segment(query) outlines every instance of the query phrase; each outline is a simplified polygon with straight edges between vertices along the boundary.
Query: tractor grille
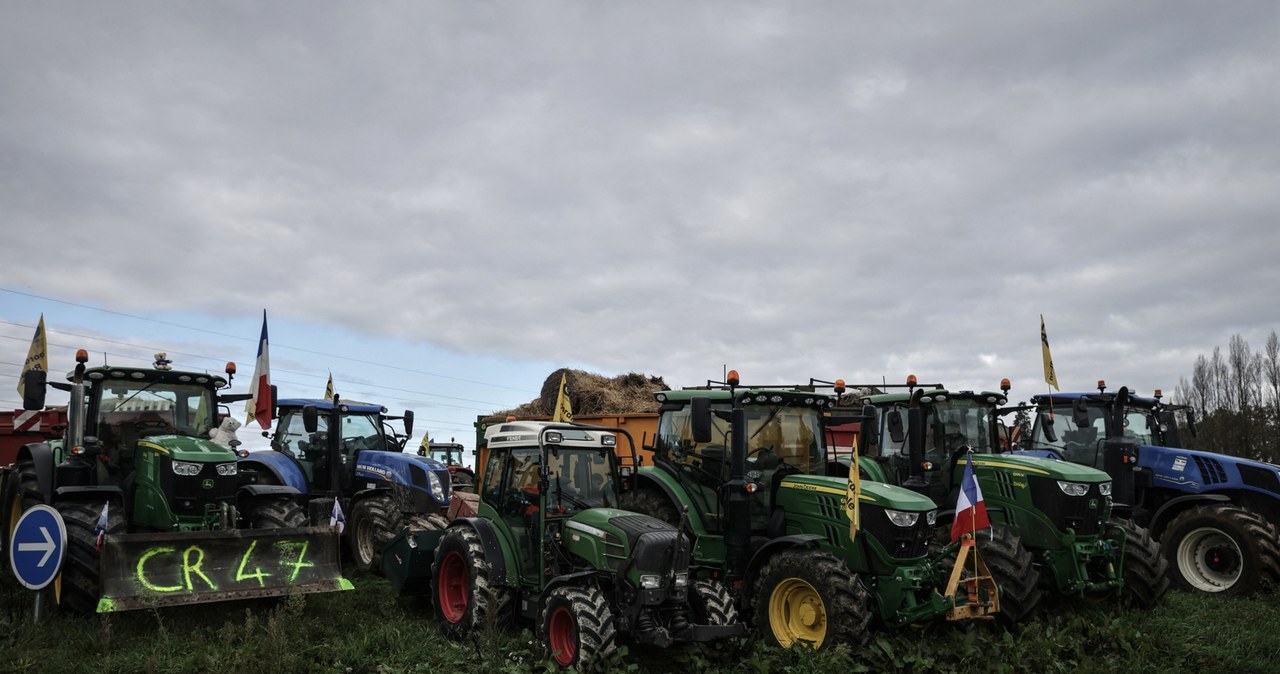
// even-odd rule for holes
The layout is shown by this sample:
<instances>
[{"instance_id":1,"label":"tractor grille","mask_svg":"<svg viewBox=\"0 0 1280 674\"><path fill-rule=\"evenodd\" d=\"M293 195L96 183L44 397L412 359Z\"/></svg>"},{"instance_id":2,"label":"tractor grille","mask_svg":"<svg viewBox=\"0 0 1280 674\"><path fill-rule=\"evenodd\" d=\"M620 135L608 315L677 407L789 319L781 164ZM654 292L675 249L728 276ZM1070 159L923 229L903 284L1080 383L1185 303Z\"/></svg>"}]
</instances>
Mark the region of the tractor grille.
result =
<instances>
[{"instance_id":1,"label":"tractor grille","mask_svg":"<svg viewBox=\"0 0 1280 674\"><path fill-rule=\"evenodd\" d=\"M927 545L932 533L932 528L928 523L927 513L919 511L917 521L911 527L901 527L894 524L889 520L884 508L863 503L860 507L862 529L876 538L893 558L914 558L925 554Z\"/></svg>"},{"instance_id":2,"label":"tractor grille","mask_svg":"<svg viewBox=\"0 0 1280 674\"><path fill-rule=\"evenodd\" d=\"M1227 475L1225 469L1219 461L1210 457L1195 455L1194 459L1203 479L1205 485L1210 485L1223 483L1227 481Z\"/></svg>"},{"instance_id":3,"label":"tractor grille","mask_svg":"<svg viewBox=\"0 0 1280 674\"><path fill-rule=\"evenodd\" d=\"M1100 493L1098 484L1090 484L1088 492L1082 496L1069 496L1062 491L1054 478L1030 477L1033 506L1046 514L1059 530L1073 529L1078 535L1097 535L1101 529L1105 499Z\"/></svg>"},{"instance_id":4,"label":"tractor grille","mask_svg":"<svg viewBox=\"0 0 1280 674\"><path fill-rule=\"evenodd\" d=\"M182 517L193 517L204 516L205 506L233 500L238 486L238 476L224 476L218 475L214 464L201 464L201 471L196 476L180 476L173 473L171 460L166 457L160 461L159 471L162 491L167 495L169 506L174 515Z\"/></svg>"}]
</instances>

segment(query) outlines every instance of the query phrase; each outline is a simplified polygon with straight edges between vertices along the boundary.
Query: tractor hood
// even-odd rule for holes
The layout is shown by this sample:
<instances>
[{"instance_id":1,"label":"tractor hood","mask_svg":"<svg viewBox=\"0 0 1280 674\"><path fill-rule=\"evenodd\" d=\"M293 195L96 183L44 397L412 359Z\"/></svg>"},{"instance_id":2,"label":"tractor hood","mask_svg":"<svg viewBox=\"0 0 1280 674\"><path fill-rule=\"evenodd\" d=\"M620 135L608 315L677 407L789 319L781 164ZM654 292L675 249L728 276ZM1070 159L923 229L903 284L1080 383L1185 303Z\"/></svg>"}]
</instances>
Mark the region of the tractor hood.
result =
<instances>
[{"instance_id":1,"label":"tractor hood","mask_svg":"<svg viewBox=\"0 0 1280 674\"><path fill-rule=\"evenodd\" d=\"M228 463L237 461L237 455L230 449L211 440L179 435L157 435L144 437L139 443L152 446L162 453L175 460L196 463Z\"/></svg>"},{"instance_id":2,"label":"tractor hood","mask_svg":"<svg viewBox=\"0 0 1280 674\"><path fill-rule=\"evenodd\" d=\"M975 454L972 458L975 471L979 473L983 470L1021 472L1029 475L1081 483L1102 483L1111 481L1110 475L1100 470L1079 464L1048 458L1007 453L1008 454ZM956 462L956 470L963 470L964 460Z\"/></svg>"},{"instance_id":3,"label":"tractor hood","mask_svg":"<svg viewBox=\"0 0 1280 674\"><path fill-rule=\"evenodd\" d=\"M1280 466L1268 463L1215 453L1193 450L1146 445L1140 445L1138 452L1138 465L1151 471L1155 486L1200 490L1210 488L1250 488L1274 494L1280 493Z\"/></svg>"},{"instance_id":4,"label":"tractor hood","mask_svg":"<svg viewBox=\"0 0 1280 674\"><path fill-rule=\"evenodd\" d=\"M864 480L861 483L861 503L879 506L889 510L909 512L926 512L936 509L935 504L928 498L908 489L884 483ZM812 492L845 495L848 482L847 478L796 474L787 477L781 481L779 500L783 502L783 494L791 490L795 492Z\"/></svg>"},{"instance_id":5,"label":"tractor hood","mask_svg":"<svg viewBox=\"0 0 1280 674\"><path fill-rule=\"evenodd\" d=\"M640 575L653 574L682 573L687 569L690 546L688 538L666 523L649 516L611 508L594 508L579 513L564 522L562 536L566 549L599 568L609 568L615 571L626 570L628 578L637 583Z\"/></svg>"}]
</instances>

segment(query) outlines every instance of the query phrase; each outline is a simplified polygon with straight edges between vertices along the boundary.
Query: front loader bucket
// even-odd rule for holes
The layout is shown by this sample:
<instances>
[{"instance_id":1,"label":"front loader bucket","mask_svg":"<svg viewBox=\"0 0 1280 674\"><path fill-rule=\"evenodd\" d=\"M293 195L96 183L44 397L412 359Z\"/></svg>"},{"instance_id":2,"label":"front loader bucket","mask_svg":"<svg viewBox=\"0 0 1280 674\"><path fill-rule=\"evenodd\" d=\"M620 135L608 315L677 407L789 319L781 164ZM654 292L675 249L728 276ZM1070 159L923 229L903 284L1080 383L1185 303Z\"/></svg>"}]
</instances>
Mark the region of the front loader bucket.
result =
<instances>
[{"instance_id":1,"label":"front loader bucket","mask_svg":"<svg viewBox=\"0 0 1280 674\"><path fill-rule=\"evenodd\" d=\"M424 596L430 594L431 568L434 557L434 551L445 532L441 530L423 530L417 531L405 529L388 543L381 556L383 573L400 596Z\"/></svg>"},{"instance_id":2,"label":"front loader bucket","mask_svg":"<svg viewBox=\"0 0 1280 674\"><path fill-rule=\"evenodd\" d=\"M306 527L302 528L129 534L106 536L100 558L102 596L97 609L100 613L135 609L352 589L352 584L341 575L339 537L331 527Z\"/></svg>"}]
</instances>

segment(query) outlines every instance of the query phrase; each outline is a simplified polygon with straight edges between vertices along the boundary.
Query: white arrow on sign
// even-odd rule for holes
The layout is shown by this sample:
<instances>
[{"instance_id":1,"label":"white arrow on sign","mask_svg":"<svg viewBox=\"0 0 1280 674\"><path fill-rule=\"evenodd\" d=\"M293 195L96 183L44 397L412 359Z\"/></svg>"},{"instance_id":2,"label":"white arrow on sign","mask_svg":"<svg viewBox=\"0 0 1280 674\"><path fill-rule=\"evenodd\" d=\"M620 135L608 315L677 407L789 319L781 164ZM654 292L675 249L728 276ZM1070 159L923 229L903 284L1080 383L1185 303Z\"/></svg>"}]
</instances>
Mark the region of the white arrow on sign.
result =
<instances>
[{"instance_id":1,"label":"white arrow on sign","mask_svg":"<svg viewBox=\"0 0 1280 674\"><path fill-rule=\"evenodd\" d=\"M55 548L54 541L47 528L40 526L40 530L45 539L45 543L31 542L19 543L17 547L17 552L35 552L44 551L45 554L37 564L37 567L43 567L49 559Z\"/></svg>"}]
</instances>

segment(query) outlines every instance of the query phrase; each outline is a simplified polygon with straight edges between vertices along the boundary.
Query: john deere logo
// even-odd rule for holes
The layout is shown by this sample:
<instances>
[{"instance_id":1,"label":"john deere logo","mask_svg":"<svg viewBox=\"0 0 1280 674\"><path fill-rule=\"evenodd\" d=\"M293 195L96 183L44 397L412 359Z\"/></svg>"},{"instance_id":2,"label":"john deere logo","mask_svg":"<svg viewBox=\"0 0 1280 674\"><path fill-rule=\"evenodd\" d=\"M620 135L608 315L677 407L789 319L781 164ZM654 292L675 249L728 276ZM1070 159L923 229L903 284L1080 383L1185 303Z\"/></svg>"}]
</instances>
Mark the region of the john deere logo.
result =
<instances>
[{"instance_id":1,"label":"john deere logo","mask_svg":"<svg viewBox=\"0 0 1280 674\"><path fill-rule=\"evenodd\" d=\"M1098 507L1098 501L1095 497L1095 499L1090 499L1089 502L1089 506L1088 504L1089 509L1097 509Z\"/></svg>"},{"instance_id":2,"label":"john deere logo","mask_svg":"<svg viewBox=\"0 0 1280 674\"><path fill-rule=\"evenodd\" d=\"M202 483L202 487L205 489L213 489L214 485L214 481L211 479L205 479Z\"/></svg>"}]
</instances>

